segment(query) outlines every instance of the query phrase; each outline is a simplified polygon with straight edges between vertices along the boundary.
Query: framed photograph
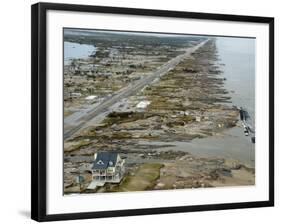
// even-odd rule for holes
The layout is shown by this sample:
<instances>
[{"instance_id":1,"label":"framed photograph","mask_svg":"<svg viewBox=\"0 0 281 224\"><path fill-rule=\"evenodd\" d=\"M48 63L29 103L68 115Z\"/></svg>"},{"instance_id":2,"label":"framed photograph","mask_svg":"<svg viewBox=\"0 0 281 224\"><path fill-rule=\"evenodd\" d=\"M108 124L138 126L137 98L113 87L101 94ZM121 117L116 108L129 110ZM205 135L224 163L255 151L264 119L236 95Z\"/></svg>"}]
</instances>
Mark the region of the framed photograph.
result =
<instances>
[{"instance_id":1,"label":"framed photograph","mask_svg":"<svg viewBox=\"0 0 281 224\"><path fill-rule=\"evenodd\" d=\"M39 3L32 6L32 220L46 221L183 212L273 206L274 202L274 18L143 9L45 3Z\"/></svg>"}]
</instances>

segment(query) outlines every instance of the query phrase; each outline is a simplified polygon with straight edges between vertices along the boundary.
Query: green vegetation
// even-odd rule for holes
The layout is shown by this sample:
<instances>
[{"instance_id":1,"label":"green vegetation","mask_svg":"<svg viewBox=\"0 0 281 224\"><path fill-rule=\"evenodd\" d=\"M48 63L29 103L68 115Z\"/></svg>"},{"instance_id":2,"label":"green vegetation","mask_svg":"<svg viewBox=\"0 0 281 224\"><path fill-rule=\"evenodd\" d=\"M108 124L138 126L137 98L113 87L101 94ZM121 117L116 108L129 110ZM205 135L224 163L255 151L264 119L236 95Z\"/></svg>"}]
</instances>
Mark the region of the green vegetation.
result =
<instances>
[{"instance_id":1,"label":"green vegetation","mask_svg":"<svg viewBox=\"0 0 281 224\"><path fill-rule=\"evenodd\" d=\"M78 150L91 144L92 143L88 140L82 140L77 142L76 142L69 147L65 148L64 149L65 152L70 152Z\"/></svg>"},{"instance_id":2,"label":"green vegetation","mask_svg":"<svg viewBox=\"0 0 281 224\"><path fill-rule=\"evenodd\" d=\"M197 119L194 116L190 115L187 115L179 117L177 119L173 120L170 122L166 123L167 126L171 128L174 127L179 126L183 126L187 124L195 121Z\"/></svg>"},{"instance_id":3,"label":"green vegetation","mask_svg":"<svg viewBox=\"0 0 281 224\"><path fill-rule=\"evenodd\" d=\"M142 119L146 119L155 115L151 114L150 114L142 112L131 112L133 111L127 112L115 112L115 111L111 113L107 116L108 117L104 119L103 123L105 127L106 127L110 126L114 124L118 124L122 123L131 122Z\"/></svg>"},{"instance_id":4,"label":"green vegetation","mask_svg":"<svg viewBox=\"0 0 281 224\"><path fill-rule=\"evenodd\" d=\"M148 164L143 164L138 167L135 173L132 173L125 177L123 181L114 190L115 191L139 191L148 190L153 188L155 184L155 181L159 178L160 174L160 170L163 166L163 164L153 163L146 163Z\"/></svg>"},{"instance_id":5,"label":"green vegetation","mask_svg":"<svg viewBox=\"0 0 281 224\"><path fill-rule=\"evenodd\" d=\"M68 110L64 110L64 117L66 117L72 114L73 112Z\"/></svg>"},{"instance_id":6,"label":"green vegetation","mask_svg":"<svg viewBox=\"0 0 281 224\"><path fill-rule=\"evenodd\" d=\"M182 117L181 116L181 120L185 122L185 123L189 123L195 121L195 117L191 115L186 115Z\"/></svg>"}]
</instances>

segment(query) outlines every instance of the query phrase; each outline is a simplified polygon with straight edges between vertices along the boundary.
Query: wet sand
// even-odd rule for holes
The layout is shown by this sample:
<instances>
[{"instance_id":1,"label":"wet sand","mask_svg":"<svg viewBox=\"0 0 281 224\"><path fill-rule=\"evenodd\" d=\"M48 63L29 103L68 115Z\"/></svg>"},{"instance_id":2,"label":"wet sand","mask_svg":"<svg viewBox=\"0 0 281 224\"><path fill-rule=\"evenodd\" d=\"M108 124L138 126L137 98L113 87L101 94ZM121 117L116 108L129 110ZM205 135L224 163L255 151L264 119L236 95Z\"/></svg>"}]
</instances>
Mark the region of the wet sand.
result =
<instances>
[{"instance_id":1,"label":"wet sand","mask_svg":"<svg viewBox=\"0 0 281 224\"><path fill-rule=\"evenodd\" d=\"M166 151L172 150L177 151L182 151L187 152L195 156L202 157L214 157L230 159L234 159L239 161L250 167L255 168L255 148L248 137L244 136L243 131L241 127L233 127L235 128L228 129L221 133L216 134L216 135L204 138L198 138L188 142L179 141L171 142L143 142L139 142L140 144L157 145L173 145L173 147L165 147L155 150Z\"/></svg>"}]
</instances>

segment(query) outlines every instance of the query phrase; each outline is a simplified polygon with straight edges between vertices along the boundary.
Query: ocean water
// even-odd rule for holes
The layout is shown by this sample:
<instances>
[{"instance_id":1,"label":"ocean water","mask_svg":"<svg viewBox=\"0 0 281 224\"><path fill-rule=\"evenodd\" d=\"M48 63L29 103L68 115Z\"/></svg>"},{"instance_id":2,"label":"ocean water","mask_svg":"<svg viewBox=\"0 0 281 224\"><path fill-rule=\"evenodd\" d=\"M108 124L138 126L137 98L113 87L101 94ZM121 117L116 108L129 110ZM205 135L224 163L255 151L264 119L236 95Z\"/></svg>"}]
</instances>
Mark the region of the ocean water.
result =
<instances>
[{"instance_id":1,"label":"ocean water","mask_svg":"<svg viewBox=\"0 0 281 224\"><path fill-rule=\"evenodd\" d=\"M255 115L255 39L235 38L218 37L216 41L217 48L220 61L218 62L225 65L220 66L223 71L222 76L226 78L225 87L228 90L231 97L232 104L238 107L242 107L247 110L251 117L252 126L254 127ZM251 167L255 167L255 144L251 143L251 138L244 135L243 129L241 125L236 127L228 129L223 132L216 135L200 139L195 139L189 142L174 142L164 143L165 144L174 145L174 147L168 147L160 150L182 150L201 157L218 157L237 160ZM150 142L149 144L163 145L164 142Z\"/></svg>"},{"instance_id":2,"label":"ocean water","mask_svg":"<svg viewBox=\"0 0 281 224\"><path fill-rule=\"evenodd\" d=\"M224 88L228 90L231 97L232 104L238 107L242 107L247 110L251 118L249 121L254 128L255 120L255 39L245 38L217 37L216 42L220 63L225 65L220 66L223 71L223 75L226 79ZM187 151L193 154L201 156L213 156L239 160L249 166L254 167L255 165L255 144L252 143L250 137L245 136L243 132L243 128L238 126L227 130L221 134L201 139L196 139L190 142L176 142L176 146L175 148Z\"/></svg>"},{"instance_id":3,"label":"ocean water","mask_svg":"<svg viewBox=\"0 0 281 224\"><path fill-rule=\"evenodd\" d=\"M245 108L251 116L252 120L252 124L254 127L255 115L255 39L247 38L239 38L221 37L217 39L216 44L221 62L226 65L221 67L224 72L223 76L227 79L225 83L225 87L230 93L232 103L236 106Z\"/></svg>"}]
</instances>

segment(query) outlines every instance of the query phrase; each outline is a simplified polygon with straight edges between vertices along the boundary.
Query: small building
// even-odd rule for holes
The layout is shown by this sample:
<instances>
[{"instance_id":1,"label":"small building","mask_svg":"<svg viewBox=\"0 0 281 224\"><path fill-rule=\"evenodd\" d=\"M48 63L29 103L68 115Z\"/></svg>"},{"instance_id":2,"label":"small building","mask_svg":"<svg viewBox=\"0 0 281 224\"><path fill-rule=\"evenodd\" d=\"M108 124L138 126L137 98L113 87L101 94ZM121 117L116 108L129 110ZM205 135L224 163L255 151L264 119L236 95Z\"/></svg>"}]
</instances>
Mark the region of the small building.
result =
<instances>
[{"instance_id":1,"label":"small building","mask_svg":"<svg viewBox=\"0 0 281 224\"><path fill-rule=\"evenodd\" d=\"M125 160L121 158L119 154L115 152L99 152L95 153L94 158L92 169L92 173L93 181L105 182L112 183L119 183L122 179L125 171L125 167L124 166Z\"/></svg>"},{"instance_id":2,"label":"small building","mask_svg":"<svg viewBox=\"0 0 281 224\"><path fill-rule=\"evenodd\" d=\"M150 103L150 101L144 100L145 101L141 101L135 106L139 109L145 109Z\"/></svg>"},{"instance_id":3,"label":"small building","mask_svg":"<svg viewBox=\"0 0 281 224\"><path fill-rule=\"evenodd\" d=\"M88 96L84 99L89 100L93 100L97 98L97 96L93 95L89 95L91 96Z\"/></svg>"},{"instance_id":4,"label":"small building","mask_svg":"<svg viewBox=\"0 0 281 224\"><path fill-rule=\"evenodd\" d=\"M77 98L82 96L83 95L79 92L74 92L70 93L70 96L73 98Z\"/></svg>"},{"instance_id":5,"label":"small building","mask_svg":"<svg viewBox=\"0 0 281 224\"><path fill-rule=\"evenodd\" d=\"M94 95L90 95L86 97L85 96L85 100L89 103L93 103L97 101L98 96Z\"/></svg>"}]
</instances>

